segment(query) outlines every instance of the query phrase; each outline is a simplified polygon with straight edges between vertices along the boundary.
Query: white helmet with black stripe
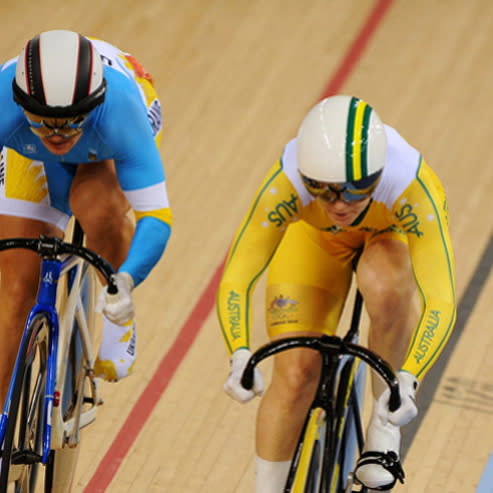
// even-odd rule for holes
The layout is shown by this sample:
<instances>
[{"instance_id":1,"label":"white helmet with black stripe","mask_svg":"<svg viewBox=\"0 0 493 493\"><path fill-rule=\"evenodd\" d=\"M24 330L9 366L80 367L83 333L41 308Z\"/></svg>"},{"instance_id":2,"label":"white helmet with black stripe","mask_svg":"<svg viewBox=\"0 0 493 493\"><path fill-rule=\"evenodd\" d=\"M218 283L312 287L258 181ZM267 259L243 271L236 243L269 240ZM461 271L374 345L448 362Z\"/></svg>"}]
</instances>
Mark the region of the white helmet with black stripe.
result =
<instances>
[{"instance_id":1,"label":"white helmet with black stripe","mask_svg":"<svg viewBox=\"0 0 493 493\"><path fill-rule=\"evenodd\" d=\"M359 183L366 186L378 179L385 163L387 151L387 141L383 124L376 112L363 100L349 96L338 95L323 99L312 108L304 119L299 129L296 148L298 169L302 176L310 180L328 183Z\"/></svg>"},{"instance_id":2,"label":"white helmet with black stripe","mask_svg":"<svg viewBox=\"0 0 493 493\"><path fill-rule=\"evenodd\" d=\"M68 30L52 30L40 34L28 41L18 58L15 78L12 83L14 100L30 113L44 117L61 118L71 118L86 114L104 101L106 85L103 72L103 65L99 54L92 43L84 36Z\"/></svg>"}]
</instances>

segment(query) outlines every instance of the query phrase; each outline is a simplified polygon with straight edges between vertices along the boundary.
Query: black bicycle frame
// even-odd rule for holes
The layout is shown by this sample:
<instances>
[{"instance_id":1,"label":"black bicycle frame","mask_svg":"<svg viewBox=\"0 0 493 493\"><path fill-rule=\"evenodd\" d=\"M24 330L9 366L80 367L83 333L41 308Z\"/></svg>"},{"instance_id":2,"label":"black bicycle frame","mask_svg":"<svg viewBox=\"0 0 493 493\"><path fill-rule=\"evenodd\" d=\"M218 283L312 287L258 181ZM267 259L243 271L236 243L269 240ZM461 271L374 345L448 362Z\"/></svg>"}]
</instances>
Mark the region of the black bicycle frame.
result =
<instances>
[{"instance_id":1,"label":"black bicycle frame","mask_svg":"<svg viewBox=\"0 0 493 493\"><path fill-rule=\"evenodd\" d=\"M320 491L328 491L332 480L333 468L343 443L338 438L338 432L346 417L349 409L353 412L358 444L361 451L364 441L358 398L355 387L349 383L355 358L359 358L380 374L390 389L389 409L394 412L400 405L398 381L390 365L370 350L355 343L358 337L363 298L357 289L350 328L344 337L322 335L318 337L294 337L276 340L261 347L252 355L245 369L242 379L243 388L252 389L254 367L264 359L287 350L301 347L316 350L321 354L322 361L320 378L316 394L306 418L294 456L288 477L286 491L290 491L299 461L306 429L312 412L317 408L322 408L326 414L326 424L325 449L328 453L322 472ZM343 359L346 355L349 356L344 363Z\"/></svg>"}]
</instances>

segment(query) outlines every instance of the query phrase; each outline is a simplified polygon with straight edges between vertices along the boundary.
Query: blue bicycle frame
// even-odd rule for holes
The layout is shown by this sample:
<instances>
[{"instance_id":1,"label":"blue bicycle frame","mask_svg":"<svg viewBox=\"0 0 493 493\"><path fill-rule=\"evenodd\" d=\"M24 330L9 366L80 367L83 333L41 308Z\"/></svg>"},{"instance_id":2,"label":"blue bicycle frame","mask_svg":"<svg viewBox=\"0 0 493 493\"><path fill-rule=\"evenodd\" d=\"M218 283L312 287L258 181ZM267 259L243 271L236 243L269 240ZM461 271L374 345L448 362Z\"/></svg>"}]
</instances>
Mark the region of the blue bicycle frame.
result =
<instances>
[{"instance_id":1,"label":"blue bicycle frame","mask_svg":"<svg viewBox=\"0 0 493 493\"><path fill-rule=\"evenodd\" d=\"M39 253L42 258L38 291L36 301L28 316L20 346L23 347L30 325L34 318L41 315L45 319L49 333L49 342L47 360L44 406L44 420L42 433L43 443L42 463L46 464L51 447L51 438L53 409L56 378L59 331L59 320L56 306L57 298L57 290L60 276L67 271L68 277L68 286L71 290L76 266L72 265L74 256L83 258L101 272L108 283L108 292L114 294L118 291L112 277L113 268L103 259L93 252L82 246L66 243L57 238L42 237L38 240L32 239L20 239L2 240L1 250L12 248L26 248ZM18 353L0 422L0 444L3 445L11 403L13 397L14 385L21 361L21 355ZM69 254L62 259L61 254Z\"/></svg>"},{"instance_id":2,"label":"blue bicycle frame","mask_svg":"<svg viewBox=\"0 0 493 493\"><path fill-rule=\"evenodd\" d=\"M43 314L49 327L50 337L50 341L47 366L47 375L44 410L46 418L43 433L43 447L42 462L46 463L50 451L51 441L51 420L53 405L56 376L56 366L58 346L59 323L56 305L57 286L64 263L58 260L50 260L44 259L42 263L40 280L38 293L36 302L29 314L26 325L26 329L36 315ZM18 355L15 365L13 375L9 387L2 415L0 419L0 443L2 443L4 438L7 419L13 392L13 385L18 368L20 355ZM22 336L21 347L24 342L27 331L25 330Z\"/></svg>"}]
</instances>

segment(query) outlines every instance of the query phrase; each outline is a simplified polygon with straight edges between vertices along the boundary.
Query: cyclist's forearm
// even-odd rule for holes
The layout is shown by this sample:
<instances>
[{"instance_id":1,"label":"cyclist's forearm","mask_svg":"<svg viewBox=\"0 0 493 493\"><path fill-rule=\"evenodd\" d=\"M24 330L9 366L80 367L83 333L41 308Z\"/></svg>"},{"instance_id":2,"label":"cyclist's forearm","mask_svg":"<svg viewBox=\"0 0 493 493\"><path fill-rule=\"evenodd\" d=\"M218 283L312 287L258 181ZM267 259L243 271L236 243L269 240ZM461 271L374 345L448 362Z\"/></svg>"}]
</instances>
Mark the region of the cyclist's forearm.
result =
<instances>
[{"instance_id":1,"label":"cyclist's forearm","mask_svg":"<svg viewBox=\"0 0 493 493\"><path fill-rule=\"evenodd\" d=\"M405 361L401 369L406 371L414 375L420 380L424 377L436 360L444 348L453 328L456 315L456 306L453 301L447 300L428 299L418 326L413 335Z\"/></svg>"},{"instance_id":2,"label":"cyclist's forearm","mask_svg":"<svg viewBox=\"0 0 493 493\"><path fill-rule=\"evenodd\" d=\"M129 273L133 277L135 287L144 280L161 257L166 247L171 231L171 225L155 217L146 216L139 220L137 224L136 229L127 258L118 271Z\"/></svg>"},{"instance_id":3,"label":"cyclist's forearm","mask_svg":"<svg viewBox=\"0 0 493 493\"><path fill-rule=\"evenodd\" d=\"M250 331L251 309L250 298L247 293L247 289L243 289L236 283L230 283L226 280L222 280L217 292L216 305L217 314L224 341L229 355L238 349L250 347Z\"/></svg>"}]
</instances>

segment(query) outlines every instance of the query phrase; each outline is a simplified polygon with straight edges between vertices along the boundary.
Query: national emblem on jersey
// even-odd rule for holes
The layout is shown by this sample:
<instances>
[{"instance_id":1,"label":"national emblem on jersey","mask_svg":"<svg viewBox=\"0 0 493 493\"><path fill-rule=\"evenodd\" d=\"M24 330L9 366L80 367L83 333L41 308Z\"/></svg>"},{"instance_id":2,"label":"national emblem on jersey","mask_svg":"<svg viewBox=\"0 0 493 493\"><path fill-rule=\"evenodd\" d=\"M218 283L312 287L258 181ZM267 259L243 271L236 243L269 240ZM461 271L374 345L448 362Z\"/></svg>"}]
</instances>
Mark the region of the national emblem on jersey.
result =
<instances>
[{"instance_id":1,"label":"national emblem on jersey","mask_svg":"<svg viewBox=\"0 0 493 493\"><path fill-rule=\"evenodd\" d=\"M298 300L282 295L276 296L269 304L268 302L267 311L271 320L270 325L276 325L288 323L295 323L298 321L299 309L299 302Z\"/></svg>"}]
</instances>

